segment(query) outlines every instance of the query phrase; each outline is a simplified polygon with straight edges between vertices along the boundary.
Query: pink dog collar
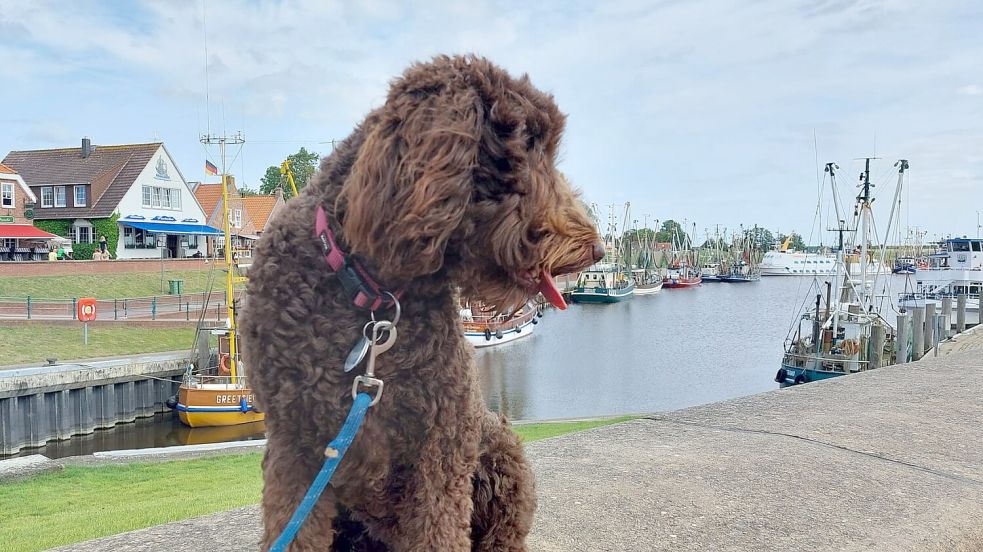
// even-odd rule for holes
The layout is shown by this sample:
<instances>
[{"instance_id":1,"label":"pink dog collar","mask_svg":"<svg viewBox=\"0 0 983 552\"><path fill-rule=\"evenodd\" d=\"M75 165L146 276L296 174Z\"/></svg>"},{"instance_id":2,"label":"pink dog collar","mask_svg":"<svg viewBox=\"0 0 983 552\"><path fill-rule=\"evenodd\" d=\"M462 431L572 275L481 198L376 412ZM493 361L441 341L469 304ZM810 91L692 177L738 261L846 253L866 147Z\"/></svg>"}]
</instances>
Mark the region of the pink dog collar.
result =
<instances>
[{"instance_id":1,"label":"pink dog collar","mask_svg":"<svg viewBox=\"0 0 983 552\"><path fill-rule=\"evenodd\" d=\"M340 248L330 227L326 213L322 207L318 206L315 218L315 237L321 241L324 257L330 269L338 275L338 279L348 295L352 300L353 304L360 308L375 311L384 306L389 307L394 305L393 299L388 298L388 294L354 258L348 255ZM402 293L402 289L392 294L398 298Z\"/></svg>"}]
</instances>

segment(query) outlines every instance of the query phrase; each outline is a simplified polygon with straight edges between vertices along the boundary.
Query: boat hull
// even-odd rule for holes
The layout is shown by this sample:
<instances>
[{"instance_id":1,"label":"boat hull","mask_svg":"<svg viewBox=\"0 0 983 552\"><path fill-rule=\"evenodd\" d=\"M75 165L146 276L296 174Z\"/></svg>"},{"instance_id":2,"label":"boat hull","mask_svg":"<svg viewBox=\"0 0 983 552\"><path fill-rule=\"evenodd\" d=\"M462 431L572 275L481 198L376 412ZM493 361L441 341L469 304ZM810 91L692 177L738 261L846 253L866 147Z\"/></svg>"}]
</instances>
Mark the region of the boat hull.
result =
<instances>
[{"instance_id":1,"label":"boat hull","mask_svg":"<svg viewBox=\"0 0 983 552\"><path fill-rule=\"evenodd\" d=\"M504 344L532 335L538 320L534 317L521 325L507 331L503 331L501 337L494 334L489 335L482 332L465 332L465 339L476 348L480 348Z\"/></svg>"},{"instance_id":2,"label":"boat hull","mask_svg":"<svg viewBox=\"0 0 983 552\"><path fill-rule=\"evenodd\" d=\"M660 292L663 286L662 281L654 284L637 285L634 290L634 295L642 296L647 295L652 295Z\"/></svg>"},{"instance_id":3,"label":"boat hull","mask_svg":"<svg viewBox=\"0 0 983 552\"><path fill-rule=\"evenodd\" d=\"M664 282L663 287L671 289L680 288L686 288L698 286L702 283L702 278L696 278L694 279L680 279L676 280L672 279L668 279Z\"/></svg>"},{"instance_id":4,"label":"boat hull","mask_svg":"<svg viewBox=\"0 0 983 552\"><path fill-rule=\"evenodd\" d=\"M760 281L760 277L754 276L755 277L735 276L720 276L719 279L720 281L730 283L740 283L755 282Z\"/></svg>"},{"instance_id":5,"label":"boat hull","mask_svg":"<svg viewBox=\"0 0 983 552\"><path fill-rule=\"evenodd\" d=\"M786 377L782 380L776 381L783 386L787 386L833 378L846 375L846 372L824 371L801 367L797 367L782 363L782 367L785 371Z\"/></svg>"},{"instance_id":6,"label":"boat hull","mask_svg":"<svg viewBox=\"0 0 983 552\"><path fill-rule=\"evenodd\" d=\"M179 389L177 409L180 421L190 427L205 427L228 426L255 422L264 420L266 415L255 410L253 403L253 394L251 389L229 384L208 384L194 385L182 384Z\"/></svg>"},{"instance_id":7,"label":"boat hull","mask_svg":"<svg viewBox=\"0 0 983 552\"><path fill-rule=\"evenodd\" d=\"M630 299L634 294L635 289L633 285L628 287L618 289L596 288L575 288L570 296L571 300L576 303L594 304L601 303L614 303L624 301Z\"/></svg>"}]
</instances>

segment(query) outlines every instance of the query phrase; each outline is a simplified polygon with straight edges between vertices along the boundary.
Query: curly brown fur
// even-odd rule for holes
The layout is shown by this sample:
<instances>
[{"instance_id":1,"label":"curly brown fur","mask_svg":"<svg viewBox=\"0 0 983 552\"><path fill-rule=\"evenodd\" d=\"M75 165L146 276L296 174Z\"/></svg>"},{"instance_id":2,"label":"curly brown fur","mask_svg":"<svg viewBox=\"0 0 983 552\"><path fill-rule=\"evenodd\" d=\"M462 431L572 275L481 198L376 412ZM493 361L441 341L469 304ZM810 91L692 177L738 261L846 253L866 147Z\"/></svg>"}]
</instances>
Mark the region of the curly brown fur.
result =
<instances>
[{"instance_id":1,"label":"curly brown fur","mask_svg":"<svg viewBox=\"0 0 983 552\"><path fill-rule=\"evenodd\" d=\"M328 488L299 533L291 550L349 549L406 551L523 550L535 507L534 481L519 443L505 422L487 411L481 399L470 346L464 340L458 316L457 293L503 311L521 304L537 292L541 274L577 271L595 260L598 237L585 209L554 166L565 119L550 97L535 89L526 77L516 79L481 57L437 57L429 63L414 65L392 84L386 103L374 112L325 160L311 184L274 219L257 246L241 325L246 363L259 408L265 412L269 443L263 463L265 485L263 494L264 550L282 530L323 460L323 447L337 433L351 405L352 374L340 369L369 315L355 308L326 264L312 228L316 207L326 209L337 237L389 289L404 288L396 346L378 358L375 374L386 382L380 403L369 410L362 428Z\"/></svg>"}]
</instances>

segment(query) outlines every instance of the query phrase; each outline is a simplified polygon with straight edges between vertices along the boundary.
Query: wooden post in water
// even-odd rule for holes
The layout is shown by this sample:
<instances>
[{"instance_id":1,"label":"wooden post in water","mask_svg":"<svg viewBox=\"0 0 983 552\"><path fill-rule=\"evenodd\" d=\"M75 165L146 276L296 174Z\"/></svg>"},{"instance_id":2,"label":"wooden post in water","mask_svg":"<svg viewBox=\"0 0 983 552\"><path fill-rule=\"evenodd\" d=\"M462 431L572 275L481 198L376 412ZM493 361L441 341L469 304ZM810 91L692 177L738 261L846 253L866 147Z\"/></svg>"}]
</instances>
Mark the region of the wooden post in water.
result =
<instances>
[{"instance_id":1,"label":"wooden post in water","mask_svg":"<svg viewBox=\"0 0 983 552\"><path fill-rule=\"evenodd\" d=\"M957 299L956 333L963 333L966 329L966 312L967 298L966 294L959 294Z\"/></svg>"},{"instance_id":2,"label":"wooden post in water","mask_svg":"<svg viewBox=\"0 0 983 552\"><path fill-rule=\"evenodd\" d=\"M914 307L912 310L912 349L911 360L914 361L919 359L923 356L925 349L924 339L925 335L924 327L925 317L925 307Z\"/></svg>"},{"instance_id":3,"label":"wooden post in water","mask_svg":"<svg viewBox=\"0 0 983 552\"><path fill-rule=\"evenodd\" d=\"M886 334L884 326L880 325L874 325L871 329L870 351L868 369L873 368L879 368L882 364L883 351Z\"/></svg>"},{"instance_id":4,"label":"wooden post in water","mask_svg":"<svg viewBox=\"0 0 983 552\"><path fill-rule=\"evenodd\" d=\"M936 322L935 317L936 307L935 303L926 302L924 317L924 351L930 351L935 345L935 334Z\"/></svg>"},{"instance_id":5,"label":"wooden post in water","mask_svg":"<svg viewBox=\"0 0 983 552\"><path fill-rule=\"evenodd\" d=\"M910 315L906 313L902 313L897 315L896 354L896 364L901 364L909 362L910 319Z\"/></svg>"},{"instance_id":6,"label":"wooden post in water","mask_svg":"<svg viewBox=\"0 0 983 552\"><path fill-rule=\"evenodd\" d=\"M940 336L940 340L947 339L952 336L952 296L947 296L942 299L942 313L944 318L943 327L944 334Z\"/></svg>"}]
</instances>

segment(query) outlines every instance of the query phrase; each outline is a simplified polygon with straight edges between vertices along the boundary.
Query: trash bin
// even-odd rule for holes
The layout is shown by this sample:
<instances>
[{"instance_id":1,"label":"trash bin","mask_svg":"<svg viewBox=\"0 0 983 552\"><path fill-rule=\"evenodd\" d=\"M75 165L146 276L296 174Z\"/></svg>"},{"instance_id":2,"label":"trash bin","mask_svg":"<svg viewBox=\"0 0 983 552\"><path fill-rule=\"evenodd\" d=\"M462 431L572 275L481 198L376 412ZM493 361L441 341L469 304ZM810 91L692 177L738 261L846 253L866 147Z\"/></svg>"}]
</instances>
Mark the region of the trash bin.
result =
<instances>
[{"instance_id":1,"label":"trash bin","mask_svg":"<svg viewBox=\"0 0 983 552\"><path fill-rule=\"evenodd\" d=\"M172 279L168 280L169 288L169 294L174 295L178 295L183 294L183 279Z\"/></svg>"}]
</instances>

